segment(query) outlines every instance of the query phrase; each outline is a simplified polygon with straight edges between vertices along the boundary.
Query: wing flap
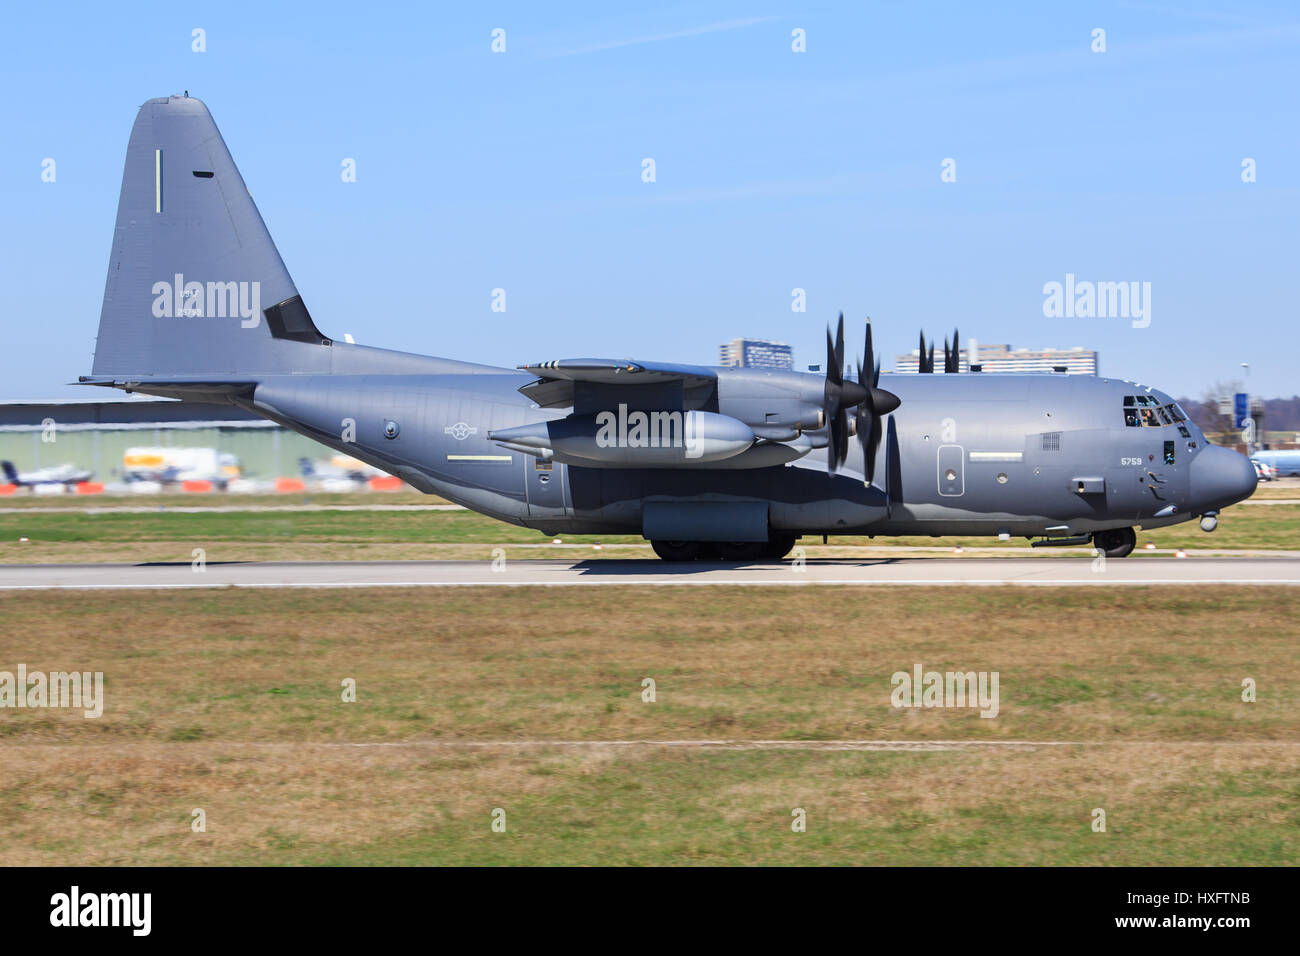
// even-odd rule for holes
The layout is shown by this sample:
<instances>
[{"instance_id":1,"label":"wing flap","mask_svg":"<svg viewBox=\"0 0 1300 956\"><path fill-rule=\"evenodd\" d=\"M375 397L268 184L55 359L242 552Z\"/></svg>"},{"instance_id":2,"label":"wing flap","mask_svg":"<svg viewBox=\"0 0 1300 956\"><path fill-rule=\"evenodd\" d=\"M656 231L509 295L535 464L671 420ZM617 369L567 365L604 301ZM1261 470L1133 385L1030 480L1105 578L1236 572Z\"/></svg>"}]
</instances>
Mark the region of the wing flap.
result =
<instances>
[{"instance_id":1,"label":"wing flap","mask_svg":"<svg viewBox=\"0 0 1300 956\"><path fill-rule=\"evenodd\" d=\"M628 389L628 395L647 393L645 386L681 388L677 394L711 392L716 382L716 373L709 367L668 363L654 363L625 360L581 358L552 361L518 366L522 370L538 376L538 380L521 387L519 391L542 408L575 406L583 393L590 395L594 392L615 397L626 387L642 387Z\"/></svg>"}]
</instances>

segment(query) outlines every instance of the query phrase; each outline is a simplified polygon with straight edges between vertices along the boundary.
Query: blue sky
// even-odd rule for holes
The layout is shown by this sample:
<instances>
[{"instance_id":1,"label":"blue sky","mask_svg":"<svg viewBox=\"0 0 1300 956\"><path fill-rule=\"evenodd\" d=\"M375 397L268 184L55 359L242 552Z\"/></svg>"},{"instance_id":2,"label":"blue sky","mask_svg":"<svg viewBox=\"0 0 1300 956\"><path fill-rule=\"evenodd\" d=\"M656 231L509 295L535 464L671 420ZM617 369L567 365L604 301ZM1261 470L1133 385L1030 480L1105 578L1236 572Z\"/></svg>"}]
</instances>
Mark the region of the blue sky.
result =
<instances>
[{"instance_id":1,"label":"blue sky","mask_svg":"<svg viewBox=\"0 0 1300 956\"><path fill-rule=\"evenodd\" d=\"M90 369L127 136L141 101L185 89L207 102L318 326L362 343L502 365L588 355L715 363L719 342L743 335L790 341L799 367L823 361L824 326L845 310L852 354L868 314L886 360L914 345L918 329L1028 347L1097 347L1105 374L1137 379L1192 398L1250 365L1250 391L1268 396L1295 394L1300 157L1300 11L1245 3L948 4L898 3L789 5L759 0L743 4L605 5L312 4L297 10L266 3L10 6L0 44L5 147L0 153L2 327L7 345L0 399L107 397L64 384ZM1043 286L1070 273L1082 280L1151 282L1150 327L1119 318L1045 318ZM791 289L806 289L807 312L791 312ZM506 289L507 312L490 311L492 289ZM341 182L342 159L356 159L357 182ZM506 53L490 51L492 29L506 30ZM40 181L44 158L56 159L57 182ZM806 30L807 53L791 52L793 29ZM206 30L206 53L191 52L193 28ZM1245 157L1256 160L1257 182L1241 182ZM655 159L656 182L642 183L643 158ZM940 181L944 159L955 159L956 182ZM1106 52L1092 52L1094 28L1106 30Z\"/></svg>"}]
</instances>

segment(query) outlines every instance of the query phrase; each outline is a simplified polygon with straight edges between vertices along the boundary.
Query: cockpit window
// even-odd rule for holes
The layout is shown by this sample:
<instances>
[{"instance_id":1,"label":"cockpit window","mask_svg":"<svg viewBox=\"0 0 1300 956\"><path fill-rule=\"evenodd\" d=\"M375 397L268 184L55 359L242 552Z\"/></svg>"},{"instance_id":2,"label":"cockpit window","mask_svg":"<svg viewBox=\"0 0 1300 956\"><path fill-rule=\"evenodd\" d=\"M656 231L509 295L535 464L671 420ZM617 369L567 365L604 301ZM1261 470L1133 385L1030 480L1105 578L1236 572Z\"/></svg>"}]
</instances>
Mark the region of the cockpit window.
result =
<instances>
[{"instance_id":1,"label":"cockpit window","mask_svg":"<svg viewBox=\"0 0 1300 956\"><path fill-rule=\"evenodd\" d=\"M1142 423L1139 409L1136 406L1135 398L1132 396L1125 396L1124 418L1126 427L1139 427Z\"/></svg>"},{"instance_id":2,"label":"cockpit window","mask_svg":"<svg viewBox=\"0 0 1300 956\"><path fill-rule=\"evenodd\" d=\"M1174 403L1162 405L1153 397L1146 395L1124 396L1124 418L1126 427L1164 427L1178 425L1180 433L1187 437L1187 430L1183 424L1187 419L1185 413Z\"/></svg>"}]
</instances>

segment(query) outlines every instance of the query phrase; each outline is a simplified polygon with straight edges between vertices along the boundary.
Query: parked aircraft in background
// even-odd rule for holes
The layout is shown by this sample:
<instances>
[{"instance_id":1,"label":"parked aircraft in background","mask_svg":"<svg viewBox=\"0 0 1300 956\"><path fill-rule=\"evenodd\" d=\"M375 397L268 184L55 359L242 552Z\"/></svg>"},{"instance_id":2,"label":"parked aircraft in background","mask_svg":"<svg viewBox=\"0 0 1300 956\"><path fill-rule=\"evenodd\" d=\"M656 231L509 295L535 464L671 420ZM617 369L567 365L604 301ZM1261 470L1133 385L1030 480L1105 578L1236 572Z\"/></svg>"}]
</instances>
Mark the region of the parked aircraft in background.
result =
<instances>
[{"instance_id":1,"label":"parked aircraft in background","mask_svg":"<svg viewBox=\"0 0 1300 956\"><path fill-rule=\"evenodd\" d=\"M0 463L8 483L21 487L33 487L41 485L58 485L71 486L88 481L93 477L93 472L87 469L80 469L70 464L42 468L20 473L12 462L7 460Z\"/></svg>"}]
</instances>

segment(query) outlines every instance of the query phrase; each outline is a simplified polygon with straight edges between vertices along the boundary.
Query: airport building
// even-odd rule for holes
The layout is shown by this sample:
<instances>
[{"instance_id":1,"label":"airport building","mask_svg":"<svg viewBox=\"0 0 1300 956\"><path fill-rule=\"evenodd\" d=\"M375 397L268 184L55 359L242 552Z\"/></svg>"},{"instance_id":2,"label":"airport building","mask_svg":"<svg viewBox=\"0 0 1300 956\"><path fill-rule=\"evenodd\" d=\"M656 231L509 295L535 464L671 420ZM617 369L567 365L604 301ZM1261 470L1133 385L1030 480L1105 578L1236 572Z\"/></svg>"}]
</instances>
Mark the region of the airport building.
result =
<instances>
[{"instance_id":1,"label":"airport building","mask_svg":"<svg viewBox=\"0 0 1300 956\"><path fill-rule=\"evenodd\" d=\"M1026 372L1063 372L1067 374L1097 375L1099 371L1099 360L1097 351L1078 347L1067 349L1014 349L1008 344L981 345L969 338L961 350L959 365L961 373L974 370L991 373ZM900 373L917 373L919 368L919 349L914 349L909 353L897 355L894 371ZM936 343L935 369L942 370L942 343Z\"/></svg>"},{"instance_id":2,"label":"airport building","mask_svg":"<svg viewBox=\"0 0 1300 956\"><path fill-rule=\"evenodd\" d=\"M95 482L113 484L127 481L127 449L152 448L215 449L217 456L237 462L239 476L272 483L278 478L300 475L300 459L323 460L335 453L321 444L236 407L228 404L186 403L163 399L86 402L15 402L0 404L0 459L12 462L20 473L68 465L91 471Z\"/></svg>"},{"instance_id":3,"label":"airport building","mask_svg":"<svg viewBox=\"0 0 1300 956\"><path fill-rule=\"evenodd\" d=\"M791 347L786 343L759 339L737 338L720 346L720 365L725 366L758 368L793 369L793 355Z\"/></svg>"}]
</instances>

